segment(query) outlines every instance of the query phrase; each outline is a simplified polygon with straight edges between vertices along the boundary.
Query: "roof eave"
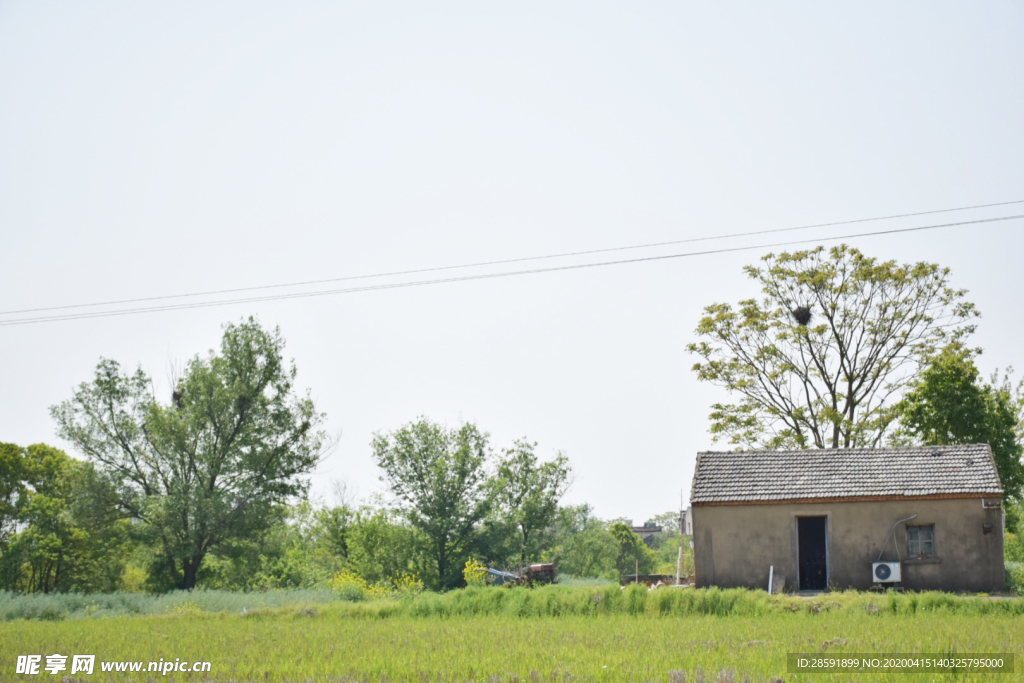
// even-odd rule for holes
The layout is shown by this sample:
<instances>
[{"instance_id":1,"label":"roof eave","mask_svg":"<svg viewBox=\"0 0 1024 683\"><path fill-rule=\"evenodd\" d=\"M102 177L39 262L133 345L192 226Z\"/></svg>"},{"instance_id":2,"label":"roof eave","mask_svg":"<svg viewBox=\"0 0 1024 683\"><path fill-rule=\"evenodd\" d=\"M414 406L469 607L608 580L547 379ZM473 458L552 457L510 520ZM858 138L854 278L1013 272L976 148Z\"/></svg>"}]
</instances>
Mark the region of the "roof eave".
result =
<instances>
[{"instance_id":1,"label":"roof eave","mask_svg":"<svg viewBox=\"0 0 1024 683\"><path fill-rule=\"evenodd\" d=\"M767 505L813 503L885 502L890 501L915 500L981 499L990 498L1003 498L1003 491L991 492L943 493L920 495L888 495L866 496L847 496L804 498L741 500L691 501L692 507L713 506Z\"/></svg>"}]
</instances>

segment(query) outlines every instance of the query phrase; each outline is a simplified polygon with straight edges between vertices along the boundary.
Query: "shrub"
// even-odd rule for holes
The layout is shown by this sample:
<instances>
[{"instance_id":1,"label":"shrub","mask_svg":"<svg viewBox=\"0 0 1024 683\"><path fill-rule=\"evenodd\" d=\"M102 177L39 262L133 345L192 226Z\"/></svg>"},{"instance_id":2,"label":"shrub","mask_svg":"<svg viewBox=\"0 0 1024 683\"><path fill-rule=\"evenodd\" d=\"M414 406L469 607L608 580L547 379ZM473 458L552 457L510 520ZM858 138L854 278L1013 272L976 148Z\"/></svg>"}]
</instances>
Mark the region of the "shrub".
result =
<instances>
[{"instance_id":1,"label":"shrub","mask_svg":"<svg viewBox=\"0 0 1024 683\"><path fill-rule=\"evenodd\" d=\"M393 598L402 599L410 599L423 591L424 587L422 582L417 576L404 574L392 580L390 584L382 582L371 583L362 577L348 570L343 570L336 573L330 581L331 590L343 601L355 602Z\"/></svg>"},{"instance_id":2,"label":"shrub","mask_svg":"<svg viewBox=\"0 0 1024 683\"><path fill-rule=\"evenodd\" d=\"M1020 561L1008 562L1006 564L1006 575L1007 589L1012 592L1016 593L1017 595L1024 596L1024 562Z\"/></svg>"},{"instance_id":3,"label":"shrub","mask_svg":"<svg viewBox=\"0 0 1024 683\"><path fill-rule=\"evenodd\" d=\"M409 599L423 592L424 588L423 581L416 575L404 574L393 580L395 595L401 599Z\"/></svg>"},{"instance_id":4,"label":"shrub","mask_svg":"<svg viewBox=\"0 0 1024 683\"><path fill-rule=\"evenodd\" d=\"M1007 531L1004 540L1004 557L1007 562L1019 563L1024 562L1024 541L1019 534Z\"/></svg>"},{"instance_id":5,"label":"shrub","mask_svg":"<svg viewBox=\"0 0 1024 683\"><path fill-rule=\"evenodd\" d=\"M330 587L341 600L346 601L355 602L367 600L369 596L369 584L360 576L346 570L343 570L336 573L330 580Z\"/></svg>"}]
</instances>

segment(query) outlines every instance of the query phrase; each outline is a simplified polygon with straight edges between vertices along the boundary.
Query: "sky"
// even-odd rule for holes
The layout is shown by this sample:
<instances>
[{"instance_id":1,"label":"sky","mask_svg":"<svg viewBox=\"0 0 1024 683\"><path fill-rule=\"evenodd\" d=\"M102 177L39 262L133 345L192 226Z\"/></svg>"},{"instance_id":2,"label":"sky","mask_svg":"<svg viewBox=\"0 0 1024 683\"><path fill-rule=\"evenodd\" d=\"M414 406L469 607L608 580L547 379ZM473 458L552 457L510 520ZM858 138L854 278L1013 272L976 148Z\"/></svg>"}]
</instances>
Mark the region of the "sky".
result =
<instances>
[{"instance_id":1,"label":"sky","mask_svg":"<svg viewBox=\"0 0 1024 683\"><path fill-rule=\"evenodd\" d=\"M0 3L0 322L27 317L10 311L329 279L708 237L1024 199L1024 5L1017 2L698 3L480 2L21 2ZM1024 213L1020 205L429 274L266 290L285 293L740 247L742 251L425 286L0 327L0 441L60 445L48 407L67 399L103 356L148 371L168 400L172 369L218 345L222 324L252 315L282 332L299 378L341 440L312 477L313 494L329 500L335 480L363 499L384 490L370 452L371 437L423 416L451 426L470 420L489 433L496 452L522 436L536 442L542 458L564 451L575 470L568 503L589 502L600 517L643 519L677 508L689 492L696 452L715 447L708 432L710 406L728 395L696 380L687 349L704 306L757 294L742 270L781 241L808 240L801 248L856 233ZM880 258L941 263L983 313L974 342L984 348L981 370L1024 364L1020 302L1024 220L842 240Z\"/></svg>"}]
</instances>

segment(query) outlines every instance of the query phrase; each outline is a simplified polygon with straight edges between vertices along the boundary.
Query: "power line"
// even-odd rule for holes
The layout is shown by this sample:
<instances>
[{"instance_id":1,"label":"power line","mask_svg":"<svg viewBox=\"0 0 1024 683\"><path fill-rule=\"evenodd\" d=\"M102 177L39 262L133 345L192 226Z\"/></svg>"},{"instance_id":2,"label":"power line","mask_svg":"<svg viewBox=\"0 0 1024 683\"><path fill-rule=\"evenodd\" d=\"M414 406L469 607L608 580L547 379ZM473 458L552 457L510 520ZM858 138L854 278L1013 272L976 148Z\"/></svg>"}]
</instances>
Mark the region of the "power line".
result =
<instances>
[{"instance_id":1,"label":"power line","mask_svg":"<svg viewBox=\"0 0 1024 683\"><path fill-rule=\"evenodd\" d=\"M810 225L736 233L726 235L710 236L643 244L507 259L380 273L236 288L89 303L0 311L0 315L8 315L104 306L225 294L321 284L415 274L552 259L700 242L796 231L935 214L1010 205L1024 203L1024 199L1004 202L943 209Z\"/></svg>"},{"instance_id":2,"label":"power line","mask_svg":"<svg viewBox=\"0 0 1024 683\"><path fill-rule=\"evenodd\" d=\"M951 223L799 240L768 244L726 248L714 250L644 257L611 261L566 265L515 271L471 275L449 278L391 283L352 288L325 290L182 304L39 317L0 321L0 326L22 325L67 320L75 320L187 309L226 305L291 299L411 287L464 281L496 278L645 262L772 248L815 242L830 241L922 231L1019 219L1024 218L1023 214Z\"/></svg>"}]
</instances>

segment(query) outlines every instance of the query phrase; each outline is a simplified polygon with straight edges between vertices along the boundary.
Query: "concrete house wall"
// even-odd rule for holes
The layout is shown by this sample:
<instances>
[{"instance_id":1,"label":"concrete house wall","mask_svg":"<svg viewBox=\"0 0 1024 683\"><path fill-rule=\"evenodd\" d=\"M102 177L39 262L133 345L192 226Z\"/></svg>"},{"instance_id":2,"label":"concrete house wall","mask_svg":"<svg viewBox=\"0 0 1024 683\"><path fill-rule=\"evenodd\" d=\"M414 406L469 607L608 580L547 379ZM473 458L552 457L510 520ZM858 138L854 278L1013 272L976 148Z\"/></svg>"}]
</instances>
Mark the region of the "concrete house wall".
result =
<instances>
[{"instance_id":1,"label":"concrete house wall","mask_svg":"<svg viewBox=\"0 0 1024 683\"><path fill-rule=\"evenodd\" d=\"M799 516L826 516L827 579L830 587L866 589L872 585L871 569L895 521L917 514L909 525L934 524L934 560L907 560L906 524L899 524L894 534L903 562L903 586L915 590L990 592L1005 589L1002 510L984 508L980 497L963 498L764 504L721 504L692 506L697 586L767 588L770 566L785 576L787 591L799 588L797 522ZM896 561L896 550L891 537L885 545L882 561Z\"/></svg>"}]
</instances>

